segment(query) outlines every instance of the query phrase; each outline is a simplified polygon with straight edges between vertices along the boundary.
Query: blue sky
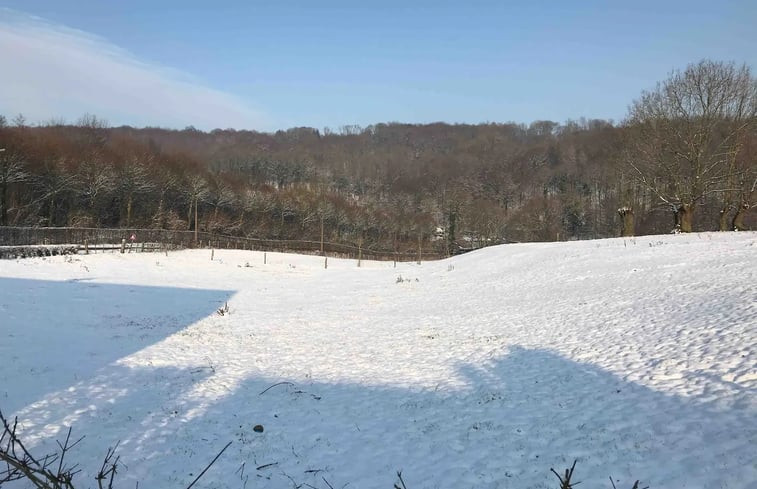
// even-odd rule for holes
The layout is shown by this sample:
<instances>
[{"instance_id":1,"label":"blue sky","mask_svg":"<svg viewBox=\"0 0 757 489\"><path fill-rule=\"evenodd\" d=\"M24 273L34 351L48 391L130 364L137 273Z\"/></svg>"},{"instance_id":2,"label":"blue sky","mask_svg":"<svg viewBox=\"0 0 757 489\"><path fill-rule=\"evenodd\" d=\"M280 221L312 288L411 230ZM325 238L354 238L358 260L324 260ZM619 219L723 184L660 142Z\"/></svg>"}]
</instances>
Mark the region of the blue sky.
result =
<instances>
[{"instance_id":1,"label":"blue sky","mask_svg":"<svg viewBox=\"0 0 757 489\"><path fill-rule=\"evenodd\" d=\"M297 126L328 127L383 122L529 122L540 119L596 118L623 119L630 101L675 69L705 58L743 62L757 70L757 1L664 1L545 1L519 2L447 1L319 2L196 1L0 0L0 65L13 72L0 95L0 112L8 117L23 111L31 121L56 117L71 120L88 111L117 124L245 128L267 130Z\"/></svg>"}]
</instances>

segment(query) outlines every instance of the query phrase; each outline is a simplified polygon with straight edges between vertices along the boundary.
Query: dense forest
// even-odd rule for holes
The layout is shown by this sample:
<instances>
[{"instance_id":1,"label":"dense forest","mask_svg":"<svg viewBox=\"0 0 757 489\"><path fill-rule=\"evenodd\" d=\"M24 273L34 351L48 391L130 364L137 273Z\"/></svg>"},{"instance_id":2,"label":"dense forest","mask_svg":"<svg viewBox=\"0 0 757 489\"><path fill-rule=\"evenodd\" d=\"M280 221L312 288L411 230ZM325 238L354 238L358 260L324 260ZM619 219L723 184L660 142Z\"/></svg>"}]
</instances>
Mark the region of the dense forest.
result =
<instances>
[{"instance_id":1,"label":"dense forest","mask_svg":"<svg viewBox=\"0 0 757 489\"><path fill-rule=\"evenodd\" d=\"M0 225L191 229L258 238L305 239L361 243L375 249L404 250L416 247L419 240L443 253L504 242L566 240L683 231L746 229L757 224L749 212L757 196L757 130L755 124L755 81L746 67L705 61L676 73L633 103L626 121L585 120L557 122L462 124L378 124L366 127L346 126L336 130L301 127L270 133L224 129L213 130L112 127L94 115L85 115L73 125L55 121L30 127L21 114L10 119L0 116ZM740 100L702 99L701 94L725 76L733 83L746 83Z\"/></svg>"}]
</instances>

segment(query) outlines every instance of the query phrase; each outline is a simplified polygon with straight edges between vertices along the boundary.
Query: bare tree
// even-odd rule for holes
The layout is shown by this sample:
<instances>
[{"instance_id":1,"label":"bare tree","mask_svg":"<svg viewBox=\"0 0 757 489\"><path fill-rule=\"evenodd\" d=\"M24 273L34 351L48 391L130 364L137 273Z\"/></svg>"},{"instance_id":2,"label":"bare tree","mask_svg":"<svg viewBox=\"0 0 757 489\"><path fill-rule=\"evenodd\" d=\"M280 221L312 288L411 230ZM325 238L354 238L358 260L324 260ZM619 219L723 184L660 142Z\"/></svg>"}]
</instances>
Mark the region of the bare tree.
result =
<instances>
[{"instance_id":1,"label":"bare tree","mask_svg":"<svg viewBox=\"0 0 757 489\"><path fill-rule=\"evenodd\" d=\"M237 196L229 185L221 178L218 177L214 180L214 185L209 189L209 193L207 199L213 208L213 213L211 218L207 225L208 229L214 232L223 231L230 226L228 220L220 218L219 211L231 208L236 204Z\"/></svg>"},{"instance_id":2,"label":"bare tree","mask_svg":"<svg viewBox=\"0 0 757 489\"><path fill-rule=\"evenodd\" d=\"M746 65L705 60L689 66L683 72L675 71L653 90L644 92L631 106L626 123L634 133L632 144L634 159L631 164L640 182L651 190L661 202L669 206L674 212L676 229L686 233L692 231L694 210L710 194L727 191L731 163L738 153L744 135L754 126L757 115L757 82Z\"/></svg>"},{"instance_id":3,"label":"bare tree","mask_svg":"<svg viewBox=\"0 0 757 489\"><path fill-rule=\"evenodd\" d=\"M132 212L135 197L139 195L151 191L156 187L148 169L148 165L151 161L152 157L148 155L144 156L133 156L124 161L118 170L118 185L121 196L125 204L125 225L127 228L131 227Z\"/></svg>"},{"instance_id":4,"label":"bare tree","mask_svg":"<svg viewBox=\"0 0 757 489\"><path fill-rule=\"evenodd\" d=\"M105 161L98 154L94 153L86 158L79 166L76 176L76 187L80 194L86 201L87 210L90 218L96 226L100 224L100 215L98 203L102 200L105 195L114 190L115 186L115 178L112 165Z\"/></svg>"},{"instance_id":5,"label":"bare tree","mask_svg":"<svg viewBox=\"0 0 757 489\"><path fill-rule=\"evenodd\" d=\"M23 114L19 113L14 117L12 121L15 126L19 128L23 128L27 126L27 120L25 116Z\"/></svg>"},{"instance_id":6,"label":"bare tree","mask_svg":"<svg viewBox=\"0 0 757 489\"><path fill-rule=\"evenodd\" d=\"M174 189L178 183L178 179L173 172L164 167L159 167L154 175L154 179L159 196L157 211L152 217L152 227L162 229L169 225L170 211L166 211L166 200L168 193Z\"/></svg>"},{"instance_id":7,"label":"bare tree","mask_svg":"<svg viewBox=\"0 0 757 489\"><path fill-rule=\"evenodd\" d=\"M106 120L98 118L92 114L86 113L76 121L76 126L82 129L83 142L96 147L102 147L108 139L108 123Z\"/></svg>"},{"instance_id":8,"label":"bare tree","mask_svg":"<svg viewBox=\"0 0 757 489\"><path fill-rule=\"evenodd\" d=\"M29 178L29 174L25 170L25 165L20 155L14 152L9 152L3 148L0 152L0 225L8 225L8 215L7 194L9 189L12 184L25 181Z\"/></svg>"},{"instance_id":9,"label":"bare tree","mask_svg":"<svg viewBox=\"0 0 757 489\"><path fill-rule=\"evenodd\" d=\"M42 170L35 180L35 184L40 192L39 201L47 203L48 207L47 226L54 226L58 223L57 216L62 197L71 192L74 188L75 179L73 174L67 168L67 160L62 157L46 160L43 165Z\"/></svg>"},{"instance_id":10,"label":"bare tree","mask_svg":"<svg viewBox=\"0 0 757 489\"><path fill-rule=\"evenodd\" d=\"M183 191L189 203L188 220L189 227L191 228L192 224L192 213L194 209L194 220L195 244L198 240L199 225L198 208L200 201L205 201L209 195L209 190L207 181L202 175L192 175L185 184Z\"/></svg>"},{"instance_id":11,"label":"bare tree","mask_svg":"<svg viewBox=\"0 0 757 489\"><path fill-rule=\"evenodd\" d=\"M737 184L738 191L736 193L735 203L736 211L731 221L731 229L735 231L747 230L744 220L750 209L754 208L757 203L757 165L753 164L738 175L740 176Z\"/></svg>"}]
</instances>

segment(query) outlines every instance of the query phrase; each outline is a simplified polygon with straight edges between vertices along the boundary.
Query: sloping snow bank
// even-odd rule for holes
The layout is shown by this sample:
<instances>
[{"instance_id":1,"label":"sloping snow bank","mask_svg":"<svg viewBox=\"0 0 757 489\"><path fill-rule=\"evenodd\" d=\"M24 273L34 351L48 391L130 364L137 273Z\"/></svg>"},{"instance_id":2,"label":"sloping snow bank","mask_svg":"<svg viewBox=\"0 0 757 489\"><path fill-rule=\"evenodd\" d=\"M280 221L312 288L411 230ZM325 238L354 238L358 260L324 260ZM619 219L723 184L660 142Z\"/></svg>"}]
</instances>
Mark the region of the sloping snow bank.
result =
<instances>
[{"instance_id":1,"label":"sloping snow bank","mask_svg":"<svg viewBox=\"0 0 757 489\"><path fill-rule=\"evenodd\" d=\"M457 487L501 488L555 487L549 467L565 467L578 457L577 478L587 487L608 487L610 474L628 488L637 477L652 487L757 488L757 233L707 233L561 243L505 245L423 265L362 262L330 259L326 270L320 257L278 254L236 251L187 251L158 255L95 255L0 262L0 408L24 419L24 434L42 451L70 425L87 437L76 453L88 485L105 449L119 439L126 470L120 477L126 488L138 480L141 487L185 487L228 440L234 444L199 483L200 487L290 487L298 485L368 488L391 487L400 468L409 488ZM228 301L230 316L215 313Z\"/></svg>"}]
</instances>

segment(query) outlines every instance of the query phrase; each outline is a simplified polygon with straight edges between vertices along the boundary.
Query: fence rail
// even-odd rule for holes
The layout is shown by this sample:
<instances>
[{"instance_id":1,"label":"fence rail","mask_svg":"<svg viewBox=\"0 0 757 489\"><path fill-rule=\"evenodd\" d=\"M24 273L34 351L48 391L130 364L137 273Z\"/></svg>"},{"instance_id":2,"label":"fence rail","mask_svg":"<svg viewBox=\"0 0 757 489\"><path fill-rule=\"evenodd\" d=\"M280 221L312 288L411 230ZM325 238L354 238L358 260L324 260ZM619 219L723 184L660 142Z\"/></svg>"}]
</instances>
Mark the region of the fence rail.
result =
<instances>
[{"instance_id":1,"label":"fence rail","mask_svg":"<svg viewBox=\"0 0 757 489\"><path fill-rule=\"evenodd\" d=\"M396 252L357 246L350 244L301 240L285 240L253 238L198 232L195 242L195 231L181 231L157 229L72 228L68 227L52 228L48 227L0 227L0 246L59 245L86 245L94 247L118 244L125 239L129 244L132 234L136 238L133 247L140 247L141 243L159 244L164 247L177 248L198 248L237 249L265 251L292 252L310 254L320 254L322 246L324 255L357 259L411 261L420 259L418 251ZM438 253L428 250L422 250L421 255L422 260L433 260L443 258Z\"/></svg>"}]
</instances>

